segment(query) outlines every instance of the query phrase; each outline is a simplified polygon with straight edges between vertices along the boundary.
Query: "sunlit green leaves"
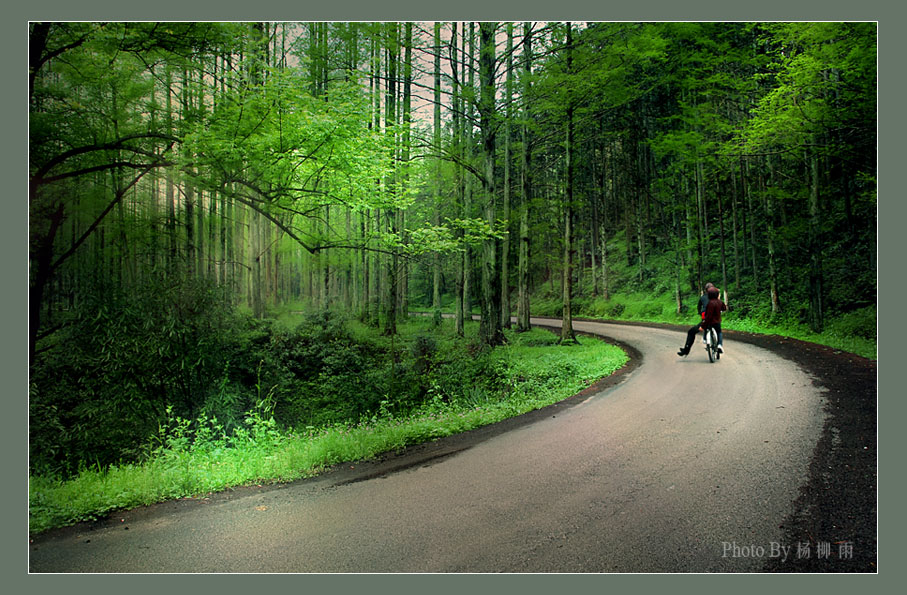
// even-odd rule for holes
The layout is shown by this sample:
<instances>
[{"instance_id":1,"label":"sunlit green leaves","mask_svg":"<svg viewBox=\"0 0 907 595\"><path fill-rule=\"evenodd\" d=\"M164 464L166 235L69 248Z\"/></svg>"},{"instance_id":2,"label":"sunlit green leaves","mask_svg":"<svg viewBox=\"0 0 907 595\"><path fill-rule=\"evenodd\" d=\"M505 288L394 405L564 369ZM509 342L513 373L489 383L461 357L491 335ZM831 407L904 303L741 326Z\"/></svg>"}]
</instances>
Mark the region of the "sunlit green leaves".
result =
<instances>
[{"instance_id":1,"label":"sunlit green leaves","mask_svg":"<svg viewBox=\"0 0 907 595\"><path fill-rule=\"evenodd\" d=\"M385 176L391 164L389 140L370 130L367 98L348 87L337 85L327 97L314 97L309 93L307 80L291 70L276 70L268 73L263 84L256 85L249 81L237 93L224 97L218 110L199 128L185 139L184 162L204 168L210 184L218 186L231 182L241 182L257 189L264 200L274 206L301 211L315 205L342 204L354 209L382 206L388 201L374 181Z\"/></svg>"},{"instance_id":2,"label":"sunlit green leaves","mask_svg":"<svg viewBox=\"0 0 907 595\"><path fill-rule=\"evenodd\" d=\"M383 245L399 249L404 253L410 255L418 255L435 252L441 253L462 252L470 246L478 246L489 239L502 239L507 230L504 222L498 220L494 226L488 224L484 219L478 218L466 219L446 219L444 225L433 225L427 224L407 231L405 241L400 234L382 234Z\"/></svg>"},{"instance_id":3,"label":"sunlit green leaves","mask_svg":"<svg viewBox=\"0 0 907 595\"><path fill-rule=\"evenodd\" d=\"M873 23L778 23L764 26L775 58L771 64L772 86L761 98L752 113L753 117L744 132L744 137L752 152L777 147L796 152L812 141L814 135L842 131L851 126L862 126L874 122L876 73L876 31Z\"/></svg>"}]
</instances>

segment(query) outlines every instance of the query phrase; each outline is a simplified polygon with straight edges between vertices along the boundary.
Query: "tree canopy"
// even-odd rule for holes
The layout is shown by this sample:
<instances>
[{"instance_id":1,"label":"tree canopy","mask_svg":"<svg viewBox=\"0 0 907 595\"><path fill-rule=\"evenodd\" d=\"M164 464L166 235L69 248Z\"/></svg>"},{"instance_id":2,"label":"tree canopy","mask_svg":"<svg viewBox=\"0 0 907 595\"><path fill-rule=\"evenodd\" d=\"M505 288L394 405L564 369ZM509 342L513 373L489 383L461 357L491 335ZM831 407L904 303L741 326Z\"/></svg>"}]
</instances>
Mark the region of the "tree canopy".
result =
<instances>
[{"instance_id":1,"label":"tree canopy","mask_svg":"<svg viewBox=\"0 0 907 595\"><path fill-rule=\"evenodd\" d=\"M222 296L224 308L262 319L279 306L342 310L393 336L396 319L417 308L451 312L462 334L464 321L478 313L485 347L500 344L513 306L524 331L531 311L562 315L568 342L571 316L619 314L617 297L653 300L680 315L689 312L707 280L717 284L737 317L783 317L819 332L830 318L875 307L876 276L877 24L860 22L744 22L144 23L29 23L29 356L36 379L49 369L48 360L80 320L103 318L101 304L127 304L129 294L152 313L174 321L211 308L211 291ZM151 297L182 293L188 297L166 315Z\"/></svg>"}]
</instances>

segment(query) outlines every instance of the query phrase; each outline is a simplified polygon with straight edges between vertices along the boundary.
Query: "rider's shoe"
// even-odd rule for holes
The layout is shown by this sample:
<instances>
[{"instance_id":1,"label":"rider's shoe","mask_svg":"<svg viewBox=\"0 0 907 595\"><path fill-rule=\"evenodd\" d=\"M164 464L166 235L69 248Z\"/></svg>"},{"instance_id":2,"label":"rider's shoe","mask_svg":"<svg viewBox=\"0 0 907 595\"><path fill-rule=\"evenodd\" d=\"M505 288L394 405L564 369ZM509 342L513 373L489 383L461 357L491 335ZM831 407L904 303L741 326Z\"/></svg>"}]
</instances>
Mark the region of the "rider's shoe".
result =
<instances>
[{"instance_id":1,"label":"rider's shoe","mask_svg":"<svg viewBox=\"0 0 907 595\"><path fill-rule=\"evenodd\" d=\"M720 343L717 347L717 351L720 353L724 353L723 347Z\"/></svg>"},{"instance_id":2,"label":"rider's shoe","mask_svg":"<svg viewBox=\"0 0 907 595\"><path fill-rule=\"evenodd\" d=\"M684 357L688 355L690 351L690 348L685 346L686 347L683 347L677 352L678 356Z\"/></svg>"}]
</instances>

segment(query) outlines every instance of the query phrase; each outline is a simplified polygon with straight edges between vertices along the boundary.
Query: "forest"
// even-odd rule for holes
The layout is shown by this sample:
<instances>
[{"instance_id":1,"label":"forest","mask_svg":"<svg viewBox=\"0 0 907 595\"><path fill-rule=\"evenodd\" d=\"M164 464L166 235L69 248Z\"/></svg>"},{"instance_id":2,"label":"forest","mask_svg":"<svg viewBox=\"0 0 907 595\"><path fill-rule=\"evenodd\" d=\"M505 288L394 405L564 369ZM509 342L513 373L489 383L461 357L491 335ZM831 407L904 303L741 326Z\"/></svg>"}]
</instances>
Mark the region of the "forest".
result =
<instances>
[{"instance_id":1,"label":"forest","mask_svg":"<svg viewBox=\"0 0 907 595\"><path fill-rule=\"evenodd\" d=\"M29 393L30 467L33 473L71 475L86 467L141 460L166 424L205 418L222 432L243 431L243 420L271 421L284 430L319 427L443 401L477 400L468 387L494 381L497 368L490 354L530 334L530 315L563 318L558 345L574 344L573 317L628 318L689 324L705 281L718 286L739 328L776 326L876 341L877 26L871 22L394 22L222 23L162 22L37 22L29 24ZM415 337L404 330L417 312L424 323Z\"/></svg>"}]
</instances>

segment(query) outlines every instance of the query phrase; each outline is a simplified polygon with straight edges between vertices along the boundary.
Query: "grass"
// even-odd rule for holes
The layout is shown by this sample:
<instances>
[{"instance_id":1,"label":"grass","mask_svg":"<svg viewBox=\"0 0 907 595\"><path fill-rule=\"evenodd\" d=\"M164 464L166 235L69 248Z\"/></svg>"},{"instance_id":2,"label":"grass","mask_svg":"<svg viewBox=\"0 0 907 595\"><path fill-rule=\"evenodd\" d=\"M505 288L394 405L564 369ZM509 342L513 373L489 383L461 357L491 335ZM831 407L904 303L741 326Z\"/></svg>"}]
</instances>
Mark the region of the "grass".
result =
<instances>
[{"instance_id":1,"label":"grass","mask_svg":"<svg viewBox=\"0 0 907 595\"><path fill-rule=\"evenodd\" d=\"M151 455L143 463L84 469L70 480L38 476L30 477L30 530L33 534L85 520L93 520L109 512L184 497L191 497L243 485L296 480L312 476L337 463L367 459L380 454L490 424L564 399L620 368L628 359L621 350L597 340L581 339L581 345L557 346L557 337L548 331L536 330L524 334L507 333L508 345L489 354L495 388L477 387L453 396L441 381L432 385L428 400L416 410L400 416L385 408L358 422L278 432L266 404L247 415L246 428L228 437L219 429L215 420L201 420L193 434L186 420L174 420ZM830 320L824 333L816 334L791 317L725 315L723 328L807 340L876 360L875 308L868 308ZM607 301L599 299L576 300L576 316L604 320L620 320L689 325L689 317L675 314L672 300L641 294L617 297ZM377 337L366 327L353 325L351 332L361 341L371 341L402 353L419 336L425 336L432 323L427 319L400 325L398 337ZM432 331L442 355L461 350L475 339L459 340L447 324ZM534 315L559 316L559 300L533 302ZM467 323L467 329L475 334L476 323Z\"/></svg>"},{"instance_id":2,"label":"grass","mask_svg":"<svg viewBox=\"0 0 907 595\"><path fill-rule=\"evenodd\" d=\"M797 339L830 347L858 355L873 360L877 359L876 318L876 307L869 307L827 319L823 333L815 333L791 311L775 316L769 312L751 311L745 314L733 307L737 305L732 303L732 310L723 315L722 326L724 330L732 330ZM627 295L617 295L608 300L597 298L576 299L573 305L574 317L603 321L612 320L659 323L689 326L695 319L695 310L678 316L671 295L652 295L645 292ZM561 302L557 299L533 301L533 313L537 315L559 317L561 313ZM684 302L695 309L696 296L686 296Z\"/></svg>"},{"instance_id":3,"label":"grass","mask_svg":"<svg viewBox=\"0 0 907 595\"><path fill-rule=\"evenodd\" d=\"M842 351L855 354L875 361L878 357L877 340L840 330L836 324L830 324L828 329L822 333L814 333L804 326L797 325L761 323L745 320L730 320L722 326L726 329L768 335L775 335L788 338L797 339L830 347ZM875 322L871 328L875 328Z\"/></svg>"},{"instance_id":4,"label":"grass","mask_svg":"<svg viewBox=\"0 0 907 595\"><path fill-rule=\"evenodd\" d=\"M131 508L177 498L193 497L237 486L296 480L316 475L336 463L368 459L380 454L486 425L561 401L622 367L628 358L622 350L598 340L584 338L580 345L558 346L554 335L546 331L534 330L523 334L508 333L509 344L490 353L490 367L496 379L492 389L467 391L455 398L445 394L441 385L432 388L424 405L405 415L396 415L385 408L358 422L292 431L279 431L271 415L271 406L266 400L247 414L245 427L227 437L215 420L201 419L194 424L176 417L161 433L157 444L144 462L103 468L86 468L69 480L37 476L29 477L29 527L32 534L100 517L115 510ZM425 330L419 324L402 329L400 342Z\"/></svg>"}]
</instances>

